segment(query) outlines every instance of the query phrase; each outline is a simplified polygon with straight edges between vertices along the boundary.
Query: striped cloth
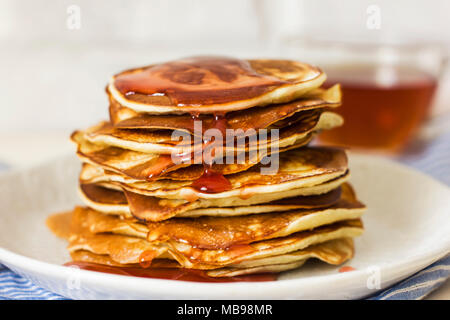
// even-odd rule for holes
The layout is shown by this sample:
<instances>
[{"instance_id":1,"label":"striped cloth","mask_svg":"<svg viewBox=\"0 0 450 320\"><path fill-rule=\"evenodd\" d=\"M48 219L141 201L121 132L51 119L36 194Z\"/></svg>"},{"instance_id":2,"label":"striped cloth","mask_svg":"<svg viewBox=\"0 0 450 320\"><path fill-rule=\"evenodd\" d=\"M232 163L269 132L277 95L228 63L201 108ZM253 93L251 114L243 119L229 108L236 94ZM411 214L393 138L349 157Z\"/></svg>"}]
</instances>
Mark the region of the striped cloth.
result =
<instances>
[{"instance_id":1,"label":"striped cloth","mask_svg":"<svg viewBox=\"0 0 450 320\"><path fill-rule=\"evenodd\" d=\"M413 155L409 155L399 159L402 163L415 168L450 186L450 131L448 133L440 137L430 144L424 152ZM450 120L449 125L450 127Z\"/></svg>"},{"instance_id":2,"label":"striped cloth","mask_svg":"<svg viewBox=\"0 0 450 320\"><path fill-rule=\"evenodd\" d=\"M373 300L402 300L407 299L411 300L422 299L441 285L450 277L450 256L447 256L408 278L377 294L367 299ZM398 160L402 162L424 172L449 185L450 185L450 132L440 137L427 147L425 152L416 156L409 156ZM28 280L16 274L0 265L0 299L47 299L51 300L66 299L63 297L36 286Z\"/></svg>"},{"instance_id":3,"label":"striped cloth","mask_svg":"<svg viewBox=\"0 0 450 320\"><path fill-rule=\"evenodd\" d=\"M434 263L423 270L386 290L369 298L369 300L418 300L422 299L441 285L450 277L450 255L445 258Z\"/></svg>"},{"instance_id":4,"label":"striped cloth","mask_svg":"<svg viewBox=\"0 0 450 320\"><path fill-rule=\"evenodd\" d=\"M39 287L35 285L30 281L26 279L6 268L0 265L0 300L8 300L12 299L17 300L62 300L66 298Z\"/></svg>"}]
</instances>

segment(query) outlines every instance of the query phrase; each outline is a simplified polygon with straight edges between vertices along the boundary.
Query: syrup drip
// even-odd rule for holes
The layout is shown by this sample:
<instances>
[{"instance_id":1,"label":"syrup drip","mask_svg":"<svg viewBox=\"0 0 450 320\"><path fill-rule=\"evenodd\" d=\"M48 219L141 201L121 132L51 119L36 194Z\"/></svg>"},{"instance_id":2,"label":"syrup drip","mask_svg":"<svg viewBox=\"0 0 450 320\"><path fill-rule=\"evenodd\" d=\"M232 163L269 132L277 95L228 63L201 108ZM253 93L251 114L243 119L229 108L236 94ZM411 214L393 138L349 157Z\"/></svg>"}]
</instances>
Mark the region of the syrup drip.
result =
<instances>
[{"instance_id":1,"label":"syrup drip","mask_svg":"<svg viewBox=\"0 0 450 320\"><path fill-rule=\"evenodd\" d=\"M212 169L212 159L205 160L204 154L202 155L203 171L201 176L191 184L191 187L198 191L205 193L218 193L227 191L232 188L230 181L221 173L217 172ZM222 134L224 141L225 139L227 124L226 114L214 114L214 121L210 128L218 129ZM204 153L207 148L212 148L211 154L214 159L216 147L223 148L223 141L219 141L204 139L202 149ZM195 113L192 117L195 122L198 117Z\"/></svg>"},{"instance_id":2,"label":"syrup drip","mask_svg":"<svg viewBox=\"0 0 450 320\"><path fill-rule=\"evenodd\" d=\"M227 122L226 113L215 113L214 116L214 120L211 126L211 128L213 128L217 129L221 132L224 139L226 138L226 130L228 125Z\"/></svg>"},{"instance_id":3,"label":"syrup drip","mask_svg":"<svg viewBox=\"0 0 450 320\"><path fill-rule=\"evenodd\" d=\"M249 282L272 281L277 280L277 275L272 273L265 273L231 277L223 278L216 278L208 276L205 271L200 270L168 268L146 268L148 269L137 267L115 267L86 262L70 262L63 265L68 266L76 266L84 270L94 271L106 273L137 277L150 278L174 280L201 282Z\"/></svg>"},{"instance_id":4,"label":"syrup drip","mask_svg":"<svg viewBox=\"0 0 450 320\"><path fill-rule=\"evenodd\" d=\"M201 192L208 193L218 193L227 191L231 189L232 187L230 182L223 174L213 171L210 167L205 165L204 167L204 171L201 177L194 181L191 185L191 187Z\"/></svg>"},{"instance_id":5,"label":"syrup drip","mask_svg":"<svg viewBox=\"0 0 450 320\"><path fill-rule=\"evenodd\" d=\"M350 266L344 266L342 267L338 270L340 273L347 272L355 271L356 269Z\"/></svg>"},{"instance_id":6,"label":"syrup drip","mask_svg":"<svg viewBox=\"0 0 450 320\"><path fill-rule=\"evenodd\" d=\"M142 252L139 258L139 263L142 268L149 268L151 265L153 260L157 255L157 251L147 250L143 252Z\"/></svg>"}]
</instances>

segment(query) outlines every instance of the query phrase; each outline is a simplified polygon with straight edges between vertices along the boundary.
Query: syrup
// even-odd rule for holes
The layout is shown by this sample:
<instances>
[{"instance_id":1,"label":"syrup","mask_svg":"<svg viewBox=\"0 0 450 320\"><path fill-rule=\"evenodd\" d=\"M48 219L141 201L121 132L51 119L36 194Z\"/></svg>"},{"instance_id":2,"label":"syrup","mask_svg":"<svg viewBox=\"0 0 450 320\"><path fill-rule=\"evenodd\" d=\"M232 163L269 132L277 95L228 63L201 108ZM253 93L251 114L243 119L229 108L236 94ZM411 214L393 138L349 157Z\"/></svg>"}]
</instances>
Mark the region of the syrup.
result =
<instances>
[{"instance_id":1,"label":"syrup","mask_svg":"<svg viewBox=\"0 0 450 320\"><path fill-rule=\"evenodd\" d=\"M428 74L416 69L401 67L355 66L351 67L327 70L328 80L325 85L330 86L337 82L341 83L343 92L343 105L335 110L345 118L345 124L341 127L325 131L319 136L320 140L330 144L367 149L376 149L395 152L401 151L418 130L421 124L425 119L430 109L433 96L437 86L436 79Z\"/></svg>"},{"instance_id":2,"label":"syrup","mask_svg":"<svg viewBox=\"0 0 450 320\"><path fill-rule=\"evenodd\" d=\"M257 73L251 66L249 62L237 59L221 57L195 57L165 63L149 67L139 72L118 75L115 80L115 85L122 94L129 95L139 94L150 95L165 95L174 103L179 106L188 105L197 105L228 102L249 99L262 94L285 82L273 77ZM223 141L214 141L214 139L202 139L200 151L202 151L201 160L204 166L203 174L191 184L195 190L206 193L214 193L223 192L231 189L231 184L223 174L212 170L212 159L205 161L204 152L206 148L211 148L213 158L217 147L222 148L226 137L226 130L228 126L228 120L225 113L215 113L212 120L206 121L206 126L202 126L202 133L209 129L218 129L222 134ZM145 176L148 181L163 174L174 167L174 162L170 155L161 155L157 159L133 168L131 172L126 173L132 176ZM191 116L191 122L201 121L206 117L194 112ZM194 152L188 157L196 163L199 151L194 145ZM184 161L189 160L185 156ZM190 127L194 127L193 123Z\"/></svg>"},{"instance_id":3,"label":"syrup","mask_svg":"<svg viewBox=\"0 0 450 320\"><path fill-rule=\"evenodd\" d=\"M63 265L68 266L76 266L83 270L87 270L107 273L121 275L150 278L189 281L200 282L249 282L272 281L277 280L277 275L272 273L267 273L221 278L217 278L208 276L205 271L200 270L172 268L155 268L127 267L116 267L86 262L70 262Z\"/></svg>"},{"instance_id":4,"label":"syrup","mask_svg":"<svg viewBox=\"0 0 450 320\"><path fill-rule=\"evenodd\" d=\"M192 188L200 192L207 193L219 193L231 190L232 186L229 180L221 173L217 172L212 169L212 159L205 160L204 154L207 148L212 148L211 155L213 159L215 155L215 147L223 148L223 141L217 141L205 139L201 139L203 140L201 149L203 152L202 156L203 172L201 176L191 184ZM214 114L214 120L211 127L219 130L222 134L223 138L225 142L225 138L227 126L227 120L225 112L220 114ZM198 115L193 115L194 122L198 119Z\"/></svg>"},{"instance_id":5,"label":"syrup","mask_svg":"<svg viewBox=\"0 0 450 320\"><path fill-rule=\"evenodd\" d=\"M217 193L224 192L229 190L233 187L230 182L223 174L213 171L209 166L205 165L204 167L204 171L201 177L194 181L191 185L191 187L200 192L207 193Z\"/></svg>"},{"instance_id":6,"label":"syrup","mask_svg":"<svg viewBox=\"0 0 450 320\"><path fill-rule=\"evenodd\" d=\"M355 271L356 269L350 266L345 266L341 267L338 271L340 273Z\"/></svg>"},{"instance_id":7,"label":"syrup","mask_svg":"<svg viewBox=\"0 0 450 320\"><path fill-rule=\"evenodd\" d=\"M167 96L176 106L196 106L208 104L218 104L251 99L273 90L278 86L288 83L275 77L258 73L251 66L249 62L239 59L224 57L204 56L202 57L193 57L169 62L148 67L138 72L118 75L115 80L115 87L123 94L127 96L138 94L152 96Z\"/></svg>"},{"instance_id":8,"label":"syrup","mask_svg":"<svg viewBox=\"0 0 450 320\"><path fill-rule=\"evenodd\" d=\"M139 258L139 263L142 268L148 268L151 266L153 259L159 254L155 251L149 250L145 250L147 251L142 252Z\"/></svg>"}]
</instances>

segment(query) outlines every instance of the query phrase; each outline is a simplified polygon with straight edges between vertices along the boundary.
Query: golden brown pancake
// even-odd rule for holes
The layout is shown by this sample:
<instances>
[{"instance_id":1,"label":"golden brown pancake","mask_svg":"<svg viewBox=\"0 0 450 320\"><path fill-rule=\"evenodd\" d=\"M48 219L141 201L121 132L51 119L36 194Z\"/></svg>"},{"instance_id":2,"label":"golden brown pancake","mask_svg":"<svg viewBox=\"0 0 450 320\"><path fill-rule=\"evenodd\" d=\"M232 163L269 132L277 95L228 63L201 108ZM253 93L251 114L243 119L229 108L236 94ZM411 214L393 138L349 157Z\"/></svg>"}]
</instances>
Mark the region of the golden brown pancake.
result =
<instances>
[{"instance_id":1,"label":"golden brown pancake","mask_svg":"<svg viewBox=\"0 0 450 320\"><path fill-rule=\"evenodd\" d=\"M178 150L179 145L165 150L175 152L187 152L188 157L182 161L173 160L172 155L163 155L145 152L147 147L151 149L156 145L151 142L149 147L142 137L146 135L134 132L134 136L141 137L130 144L130 138L130 134L123 137L116 136L112 141L102 128L111 128L108 124L103 124L97 129L91 129L86 132L75 132L71 138L77 143L78 147L77 155L85 162L101 166L105 169L117 172L138 180L146 180L162 177L175 180L194 180L199 178L203 172L203 165L188 165L196 160L191 158L191 150L195 149L192 145L184 151ZM212 170L226 175L243 171L254 165L273 152L276 143L275 152L282 152L300 147L308 143L313 137L315 130L334 127L340 123L340 117L335 114L324 112L319 118L311 119L312 123L304 122L301 126L294 124L284 130L279 140L274 141L270 140L269 144L260 141L255 145L256 149L250 146L246 150L233 147L223 147L223 154L219 152L212 166ZM229 164L222 156L232 154L234 163ZM244 157L240 161L237 152L244 152ZM91 133L98 138L91 141ZM161 147L161 142L157 142L157 149ZM134 151L130 149L140 149L144 151ZM147 134L153 135L154 131Z\"/></svg>"},{"instance_id":2,"label":"golden brown pancake","mask_svg":"<svg viewBox=\"0 0 450 320\"><path fill-rule=\"evenodd\" d=\"M330 264L338 265L354 256L354 244L352 238L338 238L340 239L333 240L318 244L309 246L303 249L281 255L264 258L245 261L232 265L234 268L246 268L264 265L284 264L298 261L307 258L314 257Z\"/></svg>"},{"instance_id":3,"label":"golden brown pancake","mask_svg":"<svg viewBox=\"0 0 450 320\"><path fill-rule=\"evenodd\" d=\"M86 250L77 250L70 253L72 260L78 262L85 262L117 267L133 267L144 268L138 263L133 263L125 264L114 261L108 254L96 254ZM157 258L151 262L150 268L181 268L180 264L174 260Z\"/></svg>"},{"instance_id":4,"label":"golden brown pancake","mask_svg":"<svg viewBox=\"0 0 450 320\"><path fill-rule=\"evenodd\" d=\"M318 88L308 93L297 100L282 104L274 104L262 107L236 111L227 113L224 118L225 121L224 126L229 129L241 129L245 131L252 129L258 130L270 127L280 128L284 127L288 124L297 123L301 121L300 115L306 113L305 111L327 108L334 108L339 106L341 101L341 93L339 84L327 89ZM202 121L203 132L209 128L213 128L216 122L214 115L208 114L202 114L197 117L194 117L188 114L176 115L153 115L142 113L138 113L122 106L112 99L110 99L110 103L109 112L111 121L115 128L128 129L148 129L159 130L163 129L174 130L181 130L189 133L194 134L194 120Z\"/></svg>"},{"instance_id":5,"label":"golden brown pancake","mask_svg":"<svg viewBox=\"0 0 450 320\"><path fill-rule=\"evenodd\" d=\"M236 206L226 208L216 207L208 207L201 209L193 209L199 205L194 202L178 201L168 201L153 197L145 196L126 191L125 193L121 191L106 188L96 184L81 184L79 188L80 196L87 206L97 211L107 214L120 215L124 217L131 217L132 213L137 219L145 221L161 221L175 216L180 217L219 216L231 216L271 212L286 211L296 209L308 209L328 207L335 203L341 198L342 188L339 187L320 195L298 196L280 199L269 202L256 205ZM348 184L343 184L344 189L351 188Z\"/></svg>"},{"instance_id":6,"label":"golden brown pancake","mask_svg":"<svg viewBox=\"0 0 450 320\"><path fill-rule=\"evenodd\" d=\"M239 245L231 247L227 249L209 250L196 248L179 242L166 242L172 255L176 256L176 260L184 266L192 264L223 266L245 261L279 255L295 251L300 250L314 244L345 237L355 237L360 235L363 231L362 223L359 219L355 219L336 223L332 225L320 227L310 231L304 231L292 234L286 237L278 238L252 243L248 245Z\"/></svg>"},{"instance_id":7,"label":"golden brown pancake","mask_svg":"<svg viewBox=\"0 0 450 320\"><path fill-rule=\"evenodd\" d=\"M197 180L202 174L205 167L201 164L191 164L183 162L177 162L172 159L171 155L162 155L129 150L102 144L93 144L83 139L77 132L73 137L78 142L78 149L77 154L82 161L126 176L138 180L155 180L160 179L183 180ZM271 154L272 149L262 149L255 152L245 153L242 162L237 161L237 156L234 157L233 163L228 164L223 160L224 163L213 163L210 168L215 172L227 175L244 171L260 162L262 158ZM283 152L303 146L309 143L314 135L309 134L302 139L300 139L293 144L279 149L278 152Z\"/></svg>"},{"instance_id":8,"label":"golden brown pancake","mask_svg":"<svg viewBox=\"0 0 450 320\"><path fill-rule=\"evenodd\" d=\"M300 267L308 258L315 258L320 260L329 264L338 265L343 263L354 256L354 251L353 240L350 238L341 238L310 246L304 249L289 253L272 257L252 260L239 263L222 268L206 270L208 276L215 277L229 277L248 274L271 272L280 272ZM74 261L80 261L118 267L140 267L139 264L121 264L111 259L109 255L100 255L85 250L71 251L71 256ZM154 259L151 264L150 268L179 268L182 266L175 261L166 259Z\"/></svg>"},{"instance_id":9,"label":"golden brown pancake","mask_svg":"<svg viewBox=\"0 0 450 320\"><path fill-rule=\"evenodd\" d=\"M319 87L326 79L325 74L319 69L303 63L287 60L251 60L247 61L224 57L192 57L136 69L126 70L112 77L108 86L108 90L113 100L117 101L120 105L138 112L156 114L167 113L220 113L246 109L251 107L291 101L300 97L306 93Z\"/></svg>"},{"instance_id":10,"label":"golden brown pancake","mask_svg":"<svg viewBox=\"0 0 450 320\"><path fill-rule=\"evenodd\" d=\"M221 217L177 218L167 220L160 222L148 222L149 231L147 238L151 241L165 241L170 240L187 243L198 248L213 249L221 248L225 249L240 244L246 244L263 240L286 236L290 234L343 220L360 218L366 207L356 200L353 195L344 194L342 198L335 204L329 207L312 209L301 209L279 212L274 212L232 217Z\"/></svg>"},{"instance_id":11,"label":"golden brown pancake","mask_svg":"<svg viewBox=\"0 0 450 320\"><path fill-rule=\"evenodd\" d=\"M325 208L307 209L300 209L288 211L228 217L175 218L159 222L140 223L134 220L124 219L109 215L105 215L94 210L86 209L87 221L91 232L98 233L110 232L147 238L150 242L160 242L175 241L191 245L196 248L209 249L225 249L235 246L289 235L293 233L344 220L360 218L366 207L356 200L353 191L349 188L345 188L345 191L339 201L333 205Z\"/></svg>"},{"instance_id":12,"label":"golden brown pancake","mask_svg":"<svg viewBox=\"0 0 450 320\"><path fill-rule=\"evenodd\" d=\"M179 136L172 137L171 131L163 130L135 129L136 130L114 128L109 122L102 122L97 125L90 128L84 131L77 131L72 134L72 140L78 145L79 153L88 153L107 146L120 148L133 151L154 154L163 154L188 155L198 150L198 147L194 148L194 143L202 143L191 137L188 141L180 140ZM342 125L343 121L342 117L335 113L326 111L313 111L301 114L300 122L289 123L278 131L278 137L272 138L271 131L267 132L267 137L264 137L260 131L245 131L235 132L235 135L223 136L223 142L222 151L223 155L232 154L238 151L243 151L267 149L274 149L274 145L281 149L297 143L304 139L309 135L320 130L328 130ZM233 146L228 145L227 139L235 142ZM200 150L206 148L205 144L201 146ZM239 144L236 143L238 139L243 139ZM255 141L250 142L250 138Z\"/></svg>"},{"instance_id":13,"label":"golden brown pancake","mask_svg":"<svg viewBox=\"0 0 450 320\"><path fill-rule=\"evenodd\" d=\"M187 244L174 241L168 241L163 243L157 242L151 243L144 239L140 238L108 233L93 234L89 229L87 210L79 207L74 210L72 218L72 233L68 248L70 252L85 250L102 255L108 255L115 261L122 264L142 262L143 253L152 260L156 258L177 260L182 267L201 269L211 269L252 260L282 255L304 249L312 245L332 240L358 236L364 231L360 219L342 221L329 225L320 227L310 231L297 232L285 237L255 242L248 245L239 245L224 249L211 250L195 248Z\"/></svg>"},{"instance_id":14,"label":"golden brown pancake","mask_svg":"<svg viewBox=\"0 0 450 320\"><path fill-rule=\"evenodd\" d=\"M338 200L340 186L348 180L349 174L315 186L296 189L285 192L277 192L270 194L254 195L250 197L231 197L224 199L199 199L192 201L173 199L166 199L142 195L127 191L128 199L122 191L103 187L98 184L81 184L79 191L80 196L85 204L95 210L106 214L119 215L129 218L133 216L131 210L136 218L143 221L159 221L171 218L175 216L180 217L219 216L234 216L297 209L308 209L327 206Z\"/></svg>"},{"instance_id":15,"label":"golden brown pancake","mask_svg":"<svg viewBox=\"0 0 450 320\"><path fill-rule=\"evenodd\" d=\"M349 238L342 238L310 246L306 248L294 252L266 258L250 260L239 263L226 267L207 271L207 275L214 277L229 277L246 274L250 274L268 272L279 272L294 269L299 267L310 258L315 258L332 265L339 265L352 258L354 254L354 250L353 239Z\"/></svg>"},{"instance_id":16,"label":"golden brown pancake","mask_svg":"<svg viewBox=\"0 0 450 320\"><path fill-rule=\"evenodd\" d=\"M239 173L228 175L227 178L231 185L231 190L217 193L205 193L193 188L193 181L158 180L149 182L133 180L112 172L105 172L91 166L84 166L80 176L81 183L101 183L111 188L121 188L139 194L164 198L193 201L199 198L225 198L237 196L244 197L250 197L257 194L280 192L317 185L344 175L347 171L347 159L344 150L319 147L306 147L281 153L278 171L273 174L261 174L261 169L265 167L259 164Z\"/></svg>"}]
</instances>

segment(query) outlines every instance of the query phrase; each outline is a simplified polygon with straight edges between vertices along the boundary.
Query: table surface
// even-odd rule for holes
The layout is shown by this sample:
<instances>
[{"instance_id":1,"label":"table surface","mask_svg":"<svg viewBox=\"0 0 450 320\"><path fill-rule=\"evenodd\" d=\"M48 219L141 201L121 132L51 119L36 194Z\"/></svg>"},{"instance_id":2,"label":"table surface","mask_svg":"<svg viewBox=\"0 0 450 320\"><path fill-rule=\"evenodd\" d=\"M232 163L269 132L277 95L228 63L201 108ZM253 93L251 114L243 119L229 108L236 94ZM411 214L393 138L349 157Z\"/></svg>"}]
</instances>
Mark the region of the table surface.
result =
<instances>
[{"instance_id":1,"label":"table surface","mask_svg":"<svg viewBox=\"0 0 450 320\"><path fill-rule=\"evenodd\" d=\"M53 158L71 153L75 153L75 146L69 140L70 130L66 131L44 132L14 133L0 133L0 144L2 147L0 150L0 162L7 165L12 168L20 168L32 166L44 162ZM446 280L448 281L425 299L450 300L450 280Z\"/></svg>"}]
</instances>

